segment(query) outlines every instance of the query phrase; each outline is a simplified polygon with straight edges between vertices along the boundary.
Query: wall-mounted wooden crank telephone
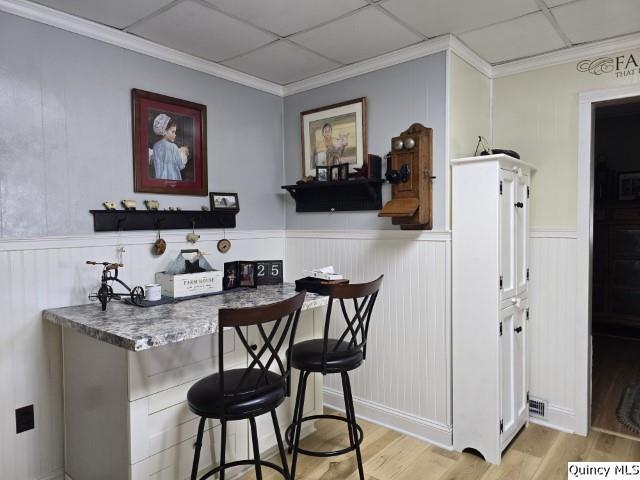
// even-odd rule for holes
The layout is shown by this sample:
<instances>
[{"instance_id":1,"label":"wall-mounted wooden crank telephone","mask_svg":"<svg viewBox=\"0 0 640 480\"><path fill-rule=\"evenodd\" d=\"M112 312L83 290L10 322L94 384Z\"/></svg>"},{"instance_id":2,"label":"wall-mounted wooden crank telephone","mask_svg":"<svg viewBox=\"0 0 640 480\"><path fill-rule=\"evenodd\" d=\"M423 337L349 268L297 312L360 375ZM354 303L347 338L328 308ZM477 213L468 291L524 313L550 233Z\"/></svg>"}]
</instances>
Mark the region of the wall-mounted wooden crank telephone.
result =
<instances>
[{"instance_id":1,"label":"wall-mounted wooden crank telephone","mask_svg":"<svg viewBox=\"0 0 640 480\"><path fill-rule=\"evenodd\" d=\"M432 181L436 178L432 174L432 129L415 122L405 131L391 140L391 151L387 156L387 167L386 178L392 185L392 199L384 205L378 216L383 217L391 217L393 225L400 225L402 229L432 229Z\"/></svg>"}]
</instances>

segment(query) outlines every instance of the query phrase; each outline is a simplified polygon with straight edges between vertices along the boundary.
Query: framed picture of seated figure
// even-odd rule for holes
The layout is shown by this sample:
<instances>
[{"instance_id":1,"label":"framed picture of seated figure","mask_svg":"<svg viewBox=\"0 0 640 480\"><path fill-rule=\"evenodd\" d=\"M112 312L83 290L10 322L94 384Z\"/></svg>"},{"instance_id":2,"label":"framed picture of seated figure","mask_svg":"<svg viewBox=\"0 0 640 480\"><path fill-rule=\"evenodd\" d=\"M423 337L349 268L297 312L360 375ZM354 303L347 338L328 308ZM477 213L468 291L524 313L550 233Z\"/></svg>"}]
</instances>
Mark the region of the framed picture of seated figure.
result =
<instances>
[{"instance_id":1,"label":"framed picture of seated figure","mask_svg":"<svg viewBox=\"0 0 640 480\"><path fill-rule=\"evenodd\" d=\"M342 164L348 164L349 171L355 171L355 168L362 167L367 154L366 129L366 97L356 99L306 111L301 113L301 127L303 170L303 177L316 175L316 167L331 167Z\"/></svg>"},{"instance_id":2,"label":"framed picture of seated figure","mask_svg":"<svg viewBox=\"0 0 640 480\"><path fill-rule=\"evenodd\" d=\"M206 106L188 101L136 89L132 89L132 106L134 177L134 191L165 194L201 195L205 197L208 193L206 121Z\"/></svg>"}]
</instances>

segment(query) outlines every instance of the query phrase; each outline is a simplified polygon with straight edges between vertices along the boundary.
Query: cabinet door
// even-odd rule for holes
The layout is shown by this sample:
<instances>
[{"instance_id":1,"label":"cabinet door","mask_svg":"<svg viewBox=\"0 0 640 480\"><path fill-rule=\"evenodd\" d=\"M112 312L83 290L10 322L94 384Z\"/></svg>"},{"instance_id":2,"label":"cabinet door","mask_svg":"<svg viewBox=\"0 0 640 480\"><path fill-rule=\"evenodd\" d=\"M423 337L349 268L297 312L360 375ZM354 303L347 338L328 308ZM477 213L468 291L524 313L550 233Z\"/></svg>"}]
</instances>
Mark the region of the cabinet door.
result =
<instances>
[{"instance_id":1,"label":"cabinet door","mask_svg":"<svg viewBox=\"0 0 640 480\"><path fill-rule=\"evenodd\" d=\"M528 284L528 229L529 203L528 199L529 179L527 175L517 176L516 185L516 206L515 210L516 250L516 265L517 287L517 295L523 296L527 290Z\"/></svg>"},{"instance_id":2,"label":"cabinet door","mask_svg":"<svg viewBox=\"0 0 640 480\"><path fill-rule=\"evenodd\" d=\"M500 341L500 367L501 389L501 419L503 423L503 431L501 439L501 446L505 447L509 443L526 420L527 412L527 404L526 400L527 382L525 371L526 337L526 317L527 305L525 301L519 306L513 306L503 309L501 314L502 330Z\"/></svg>"},{"instance_id":3,"label":"cabinet door","mask_svg":"<svg viewBox=\"0 0 640 480\"><path fill-rule=\"evenodd\" d=\"M500 175L501 186L500 205L500 269L502 282L501 299L501 303L515 296L517 288L516 265L516 209L515 205L517 196L517 177L513 172L501 170Z\"/></svg>"}]
</instances>

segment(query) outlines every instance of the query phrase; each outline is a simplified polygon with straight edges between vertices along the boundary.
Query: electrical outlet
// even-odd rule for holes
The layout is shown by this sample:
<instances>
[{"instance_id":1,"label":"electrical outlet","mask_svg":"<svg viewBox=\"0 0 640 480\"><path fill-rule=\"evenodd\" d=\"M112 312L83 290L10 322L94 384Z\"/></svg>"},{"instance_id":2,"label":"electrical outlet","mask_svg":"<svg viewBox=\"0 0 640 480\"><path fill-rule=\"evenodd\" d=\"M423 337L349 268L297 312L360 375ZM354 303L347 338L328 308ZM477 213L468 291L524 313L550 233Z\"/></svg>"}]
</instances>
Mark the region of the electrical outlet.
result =
<instances>
[{"instance_id":1,"label":"electrical outlet","mask_svg":"<svg viewBox=\"0 0 640 480\"><path fill-rule=\"evenodd\" d=\"M16 409L15 413L16 417L16 433L18 434L29 430L34 429L34 404Z\"/></svg>"}]
</instances>

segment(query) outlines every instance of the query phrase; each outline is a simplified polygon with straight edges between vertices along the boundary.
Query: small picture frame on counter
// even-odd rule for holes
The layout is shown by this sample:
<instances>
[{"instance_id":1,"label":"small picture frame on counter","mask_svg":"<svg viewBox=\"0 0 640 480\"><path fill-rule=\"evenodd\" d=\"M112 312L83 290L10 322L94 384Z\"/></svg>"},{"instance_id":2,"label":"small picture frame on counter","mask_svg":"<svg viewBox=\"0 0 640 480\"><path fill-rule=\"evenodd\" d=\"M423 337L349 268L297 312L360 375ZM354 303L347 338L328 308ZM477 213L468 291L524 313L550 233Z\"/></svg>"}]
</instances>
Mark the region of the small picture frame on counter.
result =
<instances>
[{"instance_id":1,"label":"small picture frame on counter","mask_svg":"<svg viewBox=\"0 0 640 480\"><path fill-rule=\"evenodd\" d=\"M257 262L249 261L236 261L232 262L225 262L224 267L223 290L229 290L243 287L248 288L257 288Z\"/></svg>"},{"instance_id":2,"label":"small picture frame on counter","mask_svg":"<svg viewBox=\"0 0 640 480\"><path fill-rule=\"evenodd\" d=\"M240 208L239 207L238 193L209 192L210 202L210 207L211 211L226 212L239 212Z\"/></svg>"},{"instance_id":3,"label":"small picture frame on counter","mask_svg":"<svg viewBox=\"0 0 640 480\"><path fill-rule=\"evenodd\" d=\"M330 173L331 167L325 166L317 166L316 169L316 181L321 182L326 182L330 180Z\"/></svg>"}]
</instances>

